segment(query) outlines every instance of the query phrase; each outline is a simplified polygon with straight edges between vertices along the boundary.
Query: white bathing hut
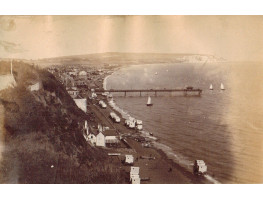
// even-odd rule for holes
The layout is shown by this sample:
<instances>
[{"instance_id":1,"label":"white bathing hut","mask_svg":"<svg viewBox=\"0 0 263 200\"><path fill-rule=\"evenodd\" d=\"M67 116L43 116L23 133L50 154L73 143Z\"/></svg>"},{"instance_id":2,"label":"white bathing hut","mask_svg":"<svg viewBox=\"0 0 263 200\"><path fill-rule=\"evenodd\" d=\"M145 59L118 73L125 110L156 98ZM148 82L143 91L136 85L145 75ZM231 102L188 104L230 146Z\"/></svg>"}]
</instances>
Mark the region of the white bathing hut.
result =
<instances>
[{"instance_id":1,"label":"white bathing hut","mask_svg":"<svg viewBox=\"0 0 263 200\"><path fill-rule=\"evenodd\" d=\"M138 176L139 177L135 176L137 177L132 177L131 180L132 184L140 184L140 177Z\"/></svg>"},{"instance_id":2,"label":"white bathing hut","mask_svg":"<svg viewBox=\"0 0 263 200\"><path fill-rule=\"evenodd\" d=\"M194 174L203 174L207 172L207 166L203 160L195 160L194 164L193 169Z\"/></svg>"},{"instance_id":3,"label":"white bathing hut","mask_svg":"<svg viewBox=\"0 0 263 200\"><path fill-rule=\"evenodd\" d=\"M142 120L136 120L136 126L137 130L142 130L143 126L142 125Z\"/></svg>"},{"instance_id":4,"label":"white bathing hut","mask_svg":"<svg viewBox=\"0 0 263 200\"><path fill-rule=\"evenodd\" d=\"M130 180L132 184L140 184L139 169L141 168L137 167L131 167L130 174Z\"/></svg>"},{"instance_id":5,"label":"white bathing hut","mask_svg":"<svg viewBox=\"0 0 263 200\"><path fill-rule=\"evenodd\" d=\"M125 164L132 165L133 165L134 161L134 159L133 155L125 155Z\"/></svg>"}]
</instances>

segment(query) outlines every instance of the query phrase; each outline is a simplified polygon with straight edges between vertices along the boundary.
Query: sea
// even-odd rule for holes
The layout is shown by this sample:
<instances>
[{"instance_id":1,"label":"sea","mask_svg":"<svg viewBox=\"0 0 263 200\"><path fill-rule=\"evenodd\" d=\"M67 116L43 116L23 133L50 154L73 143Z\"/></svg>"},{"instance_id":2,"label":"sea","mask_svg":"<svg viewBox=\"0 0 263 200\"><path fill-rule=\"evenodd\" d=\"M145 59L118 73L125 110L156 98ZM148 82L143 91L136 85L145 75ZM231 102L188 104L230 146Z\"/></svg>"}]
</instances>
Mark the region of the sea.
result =
<instances>
[{"instance_id":1,"label":"sea","mask_svg":"<svg viewBox=\"0 0 263 200\"><path fill-rule=\"evenodd\" d=\"M188 86L202 89L202 96L186 95L182 93L157 93L156 97L153 92L138 93L129 93L125 96L121 93L113 93L113 100L109 103L126 118L130 116L143 121L143 134L147 135L148 132L152 132L155 139L153 143L155 147L162 150L169 158L189 171L192 171L194 160L204 160L208 167L207 180L212 183L263 183L263 93L263 64L254 62L223 62L219 63L186 63L164 64L146 64L125 66L104 79L104 89L167 89L184 88ZM145 106L149 95L154 106ZM213 90L209 90L210 84L214 85ZM225 90L220 89L221 82L224 86Z\"/></svg>"}]
</instances>

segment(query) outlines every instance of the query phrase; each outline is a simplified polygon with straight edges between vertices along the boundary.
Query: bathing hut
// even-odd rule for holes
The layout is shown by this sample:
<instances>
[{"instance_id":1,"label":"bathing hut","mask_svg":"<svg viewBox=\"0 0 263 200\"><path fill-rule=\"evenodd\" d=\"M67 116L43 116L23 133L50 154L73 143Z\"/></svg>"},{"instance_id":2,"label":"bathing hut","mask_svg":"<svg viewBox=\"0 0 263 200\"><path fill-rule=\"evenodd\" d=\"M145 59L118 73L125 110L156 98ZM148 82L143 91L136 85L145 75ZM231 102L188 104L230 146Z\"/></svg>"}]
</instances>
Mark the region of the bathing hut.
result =
<instances>
[{"instance_id":1,"label":"bathing hut","mask_svg":"<svg viewBox=\"0 0 263 200\"><path fill-rule=\"evenodd\" d=\"M132 165L133 165L134 161L134 159L133 155L125 155L125 164Z\"/></svg>"}]
</instances>

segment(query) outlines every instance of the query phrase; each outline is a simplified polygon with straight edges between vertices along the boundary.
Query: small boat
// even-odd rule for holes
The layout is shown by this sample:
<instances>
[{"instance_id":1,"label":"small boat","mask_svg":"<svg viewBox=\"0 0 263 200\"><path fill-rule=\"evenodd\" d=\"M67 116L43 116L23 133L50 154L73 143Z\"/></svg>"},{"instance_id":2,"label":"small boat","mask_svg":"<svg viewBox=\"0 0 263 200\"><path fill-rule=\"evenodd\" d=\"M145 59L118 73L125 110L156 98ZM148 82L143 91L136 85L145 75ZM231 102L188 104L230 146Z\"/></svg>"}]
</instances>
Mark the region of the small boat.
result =
<instances>
[{"instance_id":1,"label":"small boat","mask_svg":"<svg viewBox=\"0 0 263 200\"><path fill-rule=\"evenodd\" d=\"M221 87L220 85L221 90L225 90L224 86L221 82Z\"/></svg>"},{"instance_id":2,"label":"small boat","mask_svg":"<svg viewBox=\"0 0 263 200\"><path fill-rule=\"evenodd\" d=\"M153 104L151 102L151 98L152 97L148 96L148 100L146 105L148 106L152 106Z\"/></svg>"},{"instance_id":3,"label":"small boat","mask_svg":"<svg viewBox=\"0 0 263 200\"><path fill-rule=\"evenodd\" d=\"M213 90L213 85L211 83L209 89L212 90Z\"/></svg>"}]
</instances>

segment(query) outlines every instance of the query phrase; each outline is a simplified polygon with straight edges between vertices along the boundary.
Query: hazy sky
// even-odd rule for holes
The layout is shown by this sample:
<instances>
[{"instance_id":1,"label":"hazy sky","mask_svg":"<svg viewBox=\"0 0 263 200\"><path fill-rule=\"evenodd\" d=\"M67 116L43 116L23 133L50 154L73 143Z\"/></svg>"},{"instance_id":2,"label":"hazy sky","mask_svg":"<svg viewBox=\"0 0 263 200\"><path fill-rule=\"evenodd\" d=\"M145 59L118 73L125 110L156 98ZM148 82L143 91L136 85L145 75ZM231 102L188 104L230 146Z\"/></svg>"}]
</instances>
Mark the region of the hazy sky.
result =
<instances>
[{"instance_id":1,"label":"hazy sky","mask_svg":"<svg viewBox=\"0 0 263 200\"><path fill-rule=\"evenodd\" d=\"M30 59L71 55L107 52L144 52L167 53L190 53L211 54L225 58L229 60L263 60L263 16L2 16L0 19L0 53L1 57L17 57Z\"/></svg>"}]
</instances>

